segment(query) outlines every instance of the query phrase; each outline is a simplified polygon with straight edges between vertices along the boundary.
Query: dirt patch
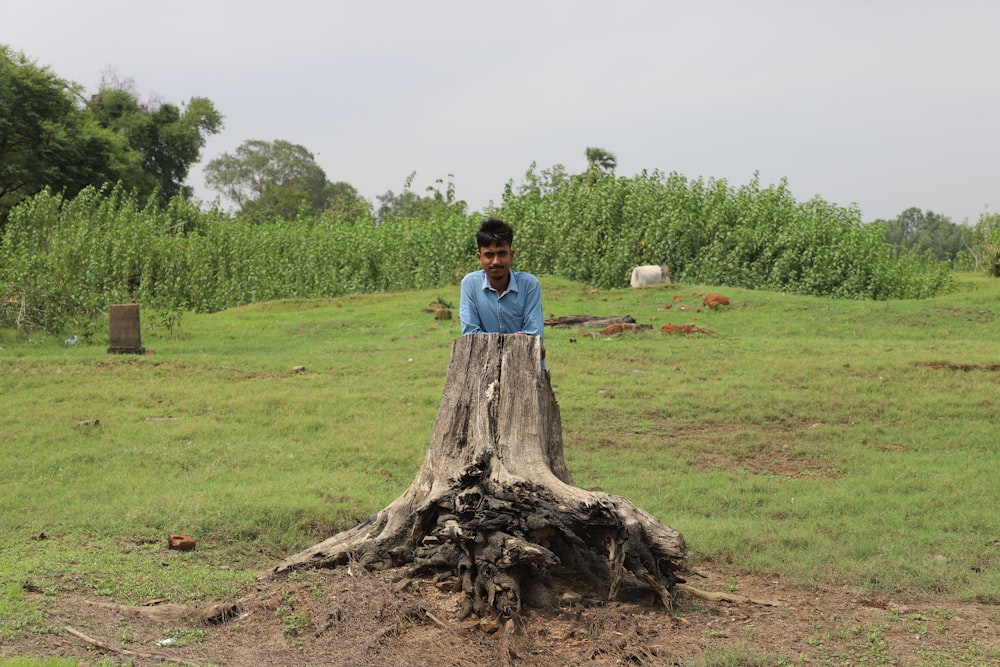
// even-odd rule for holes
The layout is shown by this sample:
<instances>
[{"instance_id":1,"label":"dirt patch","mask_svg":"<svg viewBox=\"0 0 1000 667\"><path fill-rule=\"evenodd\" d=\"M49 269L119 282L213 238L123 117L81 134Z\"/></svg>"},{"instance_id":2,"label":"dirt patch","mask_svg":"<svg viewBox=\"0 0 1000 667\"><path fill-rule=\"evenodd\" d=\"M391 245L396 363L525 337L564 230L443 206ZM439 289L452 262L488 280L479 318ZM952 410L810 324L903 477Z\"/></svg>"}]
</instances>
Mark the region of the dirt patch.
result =
<instances>
[{"instance_id":1,"label":"dirt patch","mask_svg":"<svg viewBox=\"0 0 1000 667\"><path fill-rule=\"evenodd\" d=\"M916 364L934 369L963 371L967 372L976 370L995 371L1000 371L1000 363L982 364L959 363L943 362L920 362Z\"/></svg>"},{"instance_id":2,"label":"dirt patch","mask_svg":"<svg viewBox=\"0 0 1000 667\"><path fill-rule=\"evenodd\" d=\"M699 327L693 324L675 324L670 323L662 325L660 331L665 334L705 334L714 335L718 333L713 330Z\"/></svg>"},{"instance_id":3,"label":"dirt patch","mask_svg":"<svg viewBox=\"0 0 1000 667\"><path fill-rule=\"evenodd\" d=\"M801 458L793 454L791 449L785 446L761 447L753 452L729 452L707 451L699 453L697 464L701 468L711 470L730 470L742 468L754 474L769 474L788 477L810 476L832 479L837 477L837 472L830 461L816 458Z\"/></svg>"},{"instance_id":4,"label":"dirt patch","mask_svg":"<svg viewBox=\"0 0 1000 667\"><path fill-rule=\"evenodd\" d=\"M671 426L671 437L698 442L696 455L691 457L694 465L704 470L724 470L743 469L756 474L768 474L789 477L822 477L832 479L838 477L840 471L831 459L804 455L794 443L798 438L797 434L807 429L819 428L821 424L814 422L797 423L761 426L758 431L773 436L770 441L757 443L753 447L719 446L719 442L729 442L739 438L743 428L736 425L720 423L712 427L701 426L693 429Z\"/></svg>"},{"instance_id":5,"label":"dirt patch","mask_svg":"<svg viewBox=\"0 0 1000 667\"><path fill-rule=\"evenodd\" d=\"M0 655L65 656L90 664L106 658L122 664L309 665L469 666L474 665L685 665L706 655L738 657L723 664L757 665L856 664L992 664L1000 655L1000 608L991 605L862 595L848 589L804 588L782 584L780 577L732 573L708 561L694 565L687 581L702 590L730 592L752 599L778 602L779 606L746 603L708 602L681 592L672 613L645 600L608 603L570 590L550 611L530 611L521 622L499 627L487 619L457 620L461 595L426 581L400 586L400 572L365 573L349 567L308 572L265 582L236 602L236 614L219 624L169 625L109 604L107 600L65 596L45 599L50 633L25 636L0 645ZM79 635L103 644L102 649Z\"/></svg>"},{"instance_id":6,"label":"dirt patch","mask_svg":"<svg viewBox=\"0 0 1000 667\"><path fill-rule=\"evenodd\" d=\"M627 323L619 324L617 323L608 325L601 330L601 333L605 335L612 335L631 332L632 333L637 333L648 330L652 330L652 325L647 325L635 323ZM590 334L585 333L582 335L586 336Z\"/></svg>"},{"instance_id":7,"label":"dirt patch","mask_svg":"<svg viewBox=\"0 0 1000 667\"><path fill-rule=\"evenodd\" d=\"M703 298L704 305L715 310L721 306L730 306L730 300L724 295L716 293L705 294Z\"/></svg>"}]
</instances>

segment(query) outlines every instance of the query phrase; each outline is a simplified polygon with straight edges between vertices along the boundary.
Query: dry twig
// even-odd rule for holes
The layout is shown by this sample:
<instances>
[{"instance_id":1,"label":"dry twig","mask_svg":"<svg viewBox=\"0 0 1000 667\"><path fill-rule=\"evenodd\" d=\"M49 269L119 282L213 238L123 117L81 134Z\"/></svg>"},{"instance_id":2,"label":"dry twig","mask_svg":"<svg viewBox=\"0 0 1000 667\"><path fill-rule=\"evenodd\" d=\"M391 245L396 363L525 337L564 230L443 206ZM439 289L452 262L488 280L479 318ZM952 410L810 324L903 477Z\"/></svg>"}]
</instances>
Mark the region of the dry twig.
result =
<instances>
[{"instance_id":1,"label":"dry twig","mask_svg":"<svg viewBox=\"0 0 1000 667\"><path fill-rule=\"evenodd\" d=\"M194 663L189 663L172 656L155 653L145 653L119 648L91 637L68 626L62 628L67 632L100 649L124 656L149 660L151 659L185 665L190 665L194 667Z\"/></svg>"}]
</instances>

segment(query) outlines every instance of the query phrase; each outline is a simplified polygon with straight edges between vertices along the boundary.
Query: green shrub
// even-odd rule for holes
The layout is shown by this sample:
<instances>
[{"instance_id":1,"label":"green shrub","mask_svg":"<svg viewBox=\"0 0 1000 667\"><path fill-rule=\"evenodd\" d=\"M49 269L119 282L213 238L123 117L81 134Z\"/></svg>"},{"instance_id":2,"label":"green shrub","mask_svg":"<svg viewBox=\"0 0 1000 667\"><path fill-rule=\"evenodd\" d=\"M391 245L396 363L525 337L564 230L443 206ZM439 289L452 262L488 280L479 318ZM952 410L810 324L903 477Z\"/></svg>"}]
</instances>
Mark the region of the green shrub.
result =
<instances>
[{"instance_id":1,"label":"green shrub","mask_svg":"<svg viewBox=\"0 0 1000 667\"><path fill-rule=\"evenodd\" d=\"M11 213L0 248L0 327L93 333L95 318L111 304L136 302L153 309L162 321L177 324L183 311L210 312L251 303L286 298L308 298L453 285L476 265L474 233L480 218L455 207L428 207L424 218L400 217L350 222L329 213L287 221L253 224L215 209L203 211L178 196L162 207L154 197L144 204L122 187L88 188L69 200L47 190L20 204ZM667 263L676 282L713 284L854 299L924 298L953 289L954 279L948 264L923 255L899 252L887 243L881 226L861 224L859 210L835 206L817 198L801 203L793 198L784 182L762 189L757 177L738 189L721 180L690 180L675 173L645 172L630 178L607 175L595 179L570 176L559 168L536 173L532 165L520 187L507 186L501 205L490 212L515 224L518 268L540 274L556 275L600 288L627 287L633 265ZM995 268L995 226L983 225L978 261Z\"/></svg>"},{"instance_id":2,"label":"green shrub","mask_svg":"<svg viewBox=\"0 0 1000 667\"><path fill-rule=\"evenodd\" d=\"M734 190L725 180L689 180L679 174L643 173L631 178L606 176L595 181L575 177L554 185L547 176L529 172L520 190L509 184L498 214L516 223L520 239L529 238L529 250L518 240L521 267L582 281L603 289L627 286L631 268L638 264L668 264L674 281L706 283L761 289L772 289L818 296L870 299L922 298L950 290L955 283L949 265L914 254L898 254L896 248L884 242L884 229L862 224L858 209L835 206L817 198L799 204L792 196L785 181L762 189L756 176L746 185Z\"/></svg>"}]
</instances>

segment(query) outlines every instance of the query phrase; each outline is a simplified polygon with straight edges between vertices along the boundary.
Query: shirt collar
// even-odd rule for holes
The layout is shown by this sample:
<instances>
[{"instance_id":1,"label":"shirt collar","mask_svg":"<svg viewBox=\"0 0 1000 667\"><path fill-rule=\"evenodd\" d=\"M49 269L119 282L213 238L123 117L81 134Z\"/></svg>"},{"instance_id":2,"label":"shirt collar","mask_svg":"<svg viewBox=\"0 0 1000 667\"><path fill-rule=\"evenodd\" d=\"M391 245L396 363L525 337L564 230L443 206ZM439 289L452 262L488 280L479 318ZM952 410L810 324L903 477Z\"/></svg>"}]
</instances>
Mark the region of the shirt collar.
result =
<instances>
[{"instance_id":1,"label":"shirt collar","mask_svg":"<svg viewBox=\"0 0 1000 667\"><path fill-rule=\"evenodd\" d=\"M519 292L516 277L516 272L513 270L509 270L509 280L507 292ZM483 278L482 289L496 291L489 282L489 277L483 269Z\"/></svg>"}]
</instances>

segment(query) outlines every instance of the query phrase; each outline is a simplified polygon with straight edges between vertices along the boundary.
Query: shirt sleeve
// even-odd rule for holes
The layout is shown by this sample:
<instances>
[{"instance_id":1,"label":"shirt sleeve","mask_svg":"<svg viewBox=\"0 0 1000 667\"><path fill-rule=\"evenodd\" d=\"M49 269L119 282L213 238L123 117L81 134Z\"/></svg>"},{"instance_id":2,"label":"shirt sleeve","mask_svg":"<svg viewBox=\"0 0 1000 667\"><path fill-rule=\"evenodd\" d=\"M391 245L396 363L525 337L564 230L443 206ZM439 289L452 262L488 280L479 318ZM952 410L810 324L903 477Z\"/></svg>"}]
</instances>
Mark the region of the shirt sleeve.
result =
<instances>
[{"instance_id":1,"label":"shirt sleeve","mask_svg":"<svg viewBox=\"0 0 1000 667\"><path fill-rule=\"evenodd\" d=\"M522 332L529 335L536 335L542 337L544 343L544 316L542 307L541 288L537 279L523 281L528 283L525 288L524 309L524 316Z\"/></svg>"},{"instance_id":2,"label":"shirt sleeve","mask_svg":"<svg viewBox=\"0 0 1000 667\"><path fill-rule=\"evenodd\" d=\"M459 313L461 325L461 332L463 336L468 334L483 333L483 328L478 308L476 290L480 289L476 284L475 276L465 276L461 284Z\"/></svg>"}]
</instances>

